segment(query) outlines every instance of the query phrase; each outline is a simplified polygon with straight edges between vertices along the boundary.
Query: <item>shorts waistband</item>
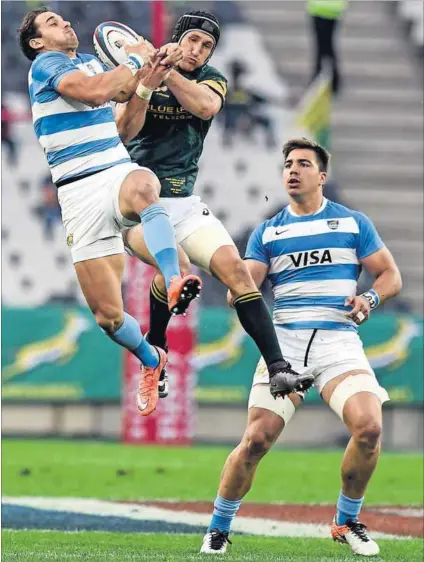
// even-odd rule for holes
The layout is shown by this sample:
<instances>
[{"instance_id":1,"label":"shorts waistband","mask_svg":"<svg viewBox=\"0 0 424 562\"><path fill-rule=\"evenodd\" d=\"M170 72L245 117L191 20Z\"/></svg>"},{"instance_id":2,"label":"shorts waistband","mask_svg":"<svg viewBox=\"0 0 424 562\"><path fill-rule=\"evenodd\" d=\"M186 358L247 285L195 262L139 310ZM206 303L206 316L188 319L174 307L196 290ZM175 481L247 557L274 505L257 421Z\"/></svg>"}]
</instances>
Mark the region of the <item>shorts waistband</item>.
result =
<instances>
[{"instance_id":1,"label":"shorts waistband","mask_svg":"<svg viewBox=\"0 0 424 562\"><path fill-rule=\"evenodd\" d=\"M64 186L89 177L95 175L104 171L112 167L113 166L108 166L108 167L97 170L90 172L84 173L78 176L73 177L62 180L60 180L55 184L57 188Z\"/></svg>"}]
</instances>

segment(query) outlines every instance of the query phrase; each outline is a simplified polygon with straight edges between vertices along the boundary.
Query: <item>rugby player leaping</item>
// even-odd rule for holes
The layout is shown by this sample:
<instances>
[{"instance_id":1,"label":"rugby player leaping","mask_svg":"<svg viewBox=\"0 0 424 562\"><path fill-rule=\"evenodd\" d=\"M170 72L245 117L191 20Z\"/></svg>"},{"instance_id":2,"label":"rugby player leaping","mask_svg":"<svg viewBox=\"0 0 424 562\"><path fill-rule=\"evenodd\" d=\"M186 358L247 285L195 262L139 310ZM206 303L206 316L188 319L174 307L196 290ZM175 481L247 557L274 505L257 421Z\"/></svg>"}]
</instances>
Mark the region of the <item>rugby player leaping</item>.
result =
<instances>
[{"instance_id":1,"label":"rugby player leaping","mask_svg":"<svg viewBox=\"0 0 424 562\"><path fill-rule=\"evenodd\" d=\"M150 169L133 164L119 137L110 103L111 99L122 102L129 99L152 59L171 66L180 60L180 54L175 50L162 59L146 41L126 48L128 61L108 73L95 56L77 53L78 39L69 22L46 8L38 8L26 13L20 29L20 45L25 56L33 62L29 74L29 89L35 132L45 152L58 193L66 235L80 286L98 324L112 340L130 350L140 360L142 367L137 400L138 409L142 415L148 415L155 409L158 398L158 379L166 363L166 352L146 341L136 320L124 311L121 290L124 261L124 248L121 231L128 226L126 221L142 222L145 245L154 257L165 280L167 307L178 313L185 311L187 298L196 296L200 286L200 279L194 275L181 278L174 230L164 206L159 201L160 182Z\"/></svg>"},{"instance_id":2,"label":"rugby player leaping","mask_svg":"<svg viewBox=\"0 0 424 562\"><path fill-rule=\"evenodd\" d=\"M134 162L147 166L155 172L161 183L161 201L168 210L175 228L178 242L191 262L213 275L229 288L237 314L244 329L254 340L264 359L271 378L270 389L274 396L287 394L294 389L307 388L313 383L313 377L308 374L299 376L283 358L269 312L246 265L241 258L230 236L222 224L193 192L204 142L214 117L220 110L225 100L227 81L221 73L208 64L220 37L219 23L213 15L207 12L191 11L183 15L176 24L171 43L159 50L165 55L178 44L184 56L176 69L168 70L159 66L152 68L150 75L142 78L135 94L126 105L118 106L116 119L119 131ZM149 342L166 348L166 330L171 315L167 306L164 279L158 274L153 281L150 293L151 300ZM155 264L142 240L144 224L125 232L125 243L132 253L148 263ZM168 393L166 373L162 372L158 394L164 398ZM180 266L182 270L189 267L188 261Z\"/></svg>"}]
</instances>

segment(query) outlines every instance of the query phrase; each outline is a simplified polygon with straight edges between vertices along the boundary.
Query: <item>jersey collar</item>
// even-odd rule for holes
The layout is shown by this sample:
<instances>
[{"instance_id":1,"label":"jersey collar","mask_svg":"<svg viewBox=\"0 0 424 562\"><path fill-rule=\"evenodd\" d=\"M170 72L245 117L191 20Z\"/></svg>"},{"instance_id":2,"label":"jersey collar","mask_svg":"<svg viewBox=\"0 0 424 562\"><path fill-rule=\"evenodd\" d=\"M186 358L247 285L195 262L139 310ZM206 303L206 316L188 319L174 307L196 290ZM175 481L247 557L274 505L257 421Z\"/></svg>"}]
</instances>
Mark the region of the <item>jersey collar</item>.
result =
<instances>
[{"instance_id":1,"label":"jersey collar","mask_svg":"<svg viewBox=\"0 0 424 562\"><path fill-rule=\"evenodd\" d=\"M324 196L322 204L318 210L314 213L310 215L299 215L292 210L291 205L287 205L287 210L292 216L296 217L301 218L318 215L320 213L324 210L327 204L328 201Z\"/></svg>"}]
</instances>

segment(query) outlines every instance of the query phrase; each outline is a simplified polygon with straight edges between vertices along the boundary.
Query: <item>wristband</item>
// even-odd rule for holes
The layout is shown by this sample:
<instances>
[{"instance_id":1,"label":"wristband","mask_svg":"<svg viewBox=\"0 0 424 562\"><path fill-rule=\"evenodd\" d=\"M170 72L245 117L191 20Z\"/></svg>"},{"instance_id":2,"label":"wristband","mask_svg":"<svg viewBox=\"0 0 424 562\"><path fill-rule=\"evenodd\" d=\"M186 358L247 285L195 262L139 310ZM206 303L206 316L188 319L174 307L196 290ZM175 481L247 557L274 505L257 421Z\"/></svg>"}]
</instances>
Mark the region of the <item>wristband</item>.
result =
<instances>
[{"instance_id":1,"label":"wristband","mask_svg":"<svg viewBox=\"0 0 424 562\"><path fill-rule=\"evenodd\" d=\"M369 302L370 308L372 310L376 308L380 303L380 298L378 294L375 290L371 289L367 291L360 295L360 296L364 298Z\"/></svg>"},{"instance_id":2,"label":"wristband","mask_svg":"<svg viewBox=\"0 0 424 562\"><path fill-rule=\"evenodd\" d=\"M149 88L145 86L140 82L138 85L135 93L143 100L148 101L150 100L154 90L152 90Z\"/></svg>"},{"instance_id":3,"label":"wristband","mask_svg":"<svg viewBox=\"0 0 424 562\"><path fill-rule=\"evenodd\" d=\"M128 57L122 64L128 68L131 72L133 76L144 66L144 62L143 58L139 55L133 53L128 56Z\"/></svg>"}]
</instances>

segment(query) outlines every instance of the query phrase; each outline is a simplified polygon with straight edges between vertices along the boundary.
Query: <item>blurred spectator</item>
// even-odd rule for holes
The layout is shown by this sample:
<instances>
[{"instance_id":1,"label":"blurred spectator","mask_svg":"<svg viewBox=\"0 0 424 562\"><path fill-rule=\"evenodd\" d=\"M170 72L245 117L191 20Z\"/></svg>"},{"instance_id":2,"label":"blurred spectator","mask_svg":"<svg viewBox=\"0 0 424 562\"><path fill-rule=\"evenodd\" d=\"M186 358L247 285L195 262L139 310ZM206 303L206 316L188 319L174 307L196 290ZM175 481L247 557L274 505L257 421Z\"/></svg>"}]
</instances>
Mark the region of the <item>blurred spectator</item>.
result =
<instances>
[{"instance_id":1,"label":"blurred spectator","mask_svg":"<svg viewBox=\"0 0 424 562\"><path fill-rule=\"evenodd\" d=\"M11 124L14 120L14 116L2 101L1 106L1 144L6 146L8 153L8 161L9 165L15 167L17 164L17 155L16 142L13 136L11 128Z\"/></svg>"},{"instance_id":2,"label":"blurred spectator","mask_svg":"<svg viewBox=\"0 0 424 562\"><path fill-rule=\"evenodd\" d=\"M311 81L313 81L322 71L324 62L329 63L331 69L332 81L332 89L334 96L341 92L341 79L339 69L337 49L334 38L335 33L342 15L347 5L347 0L308 0L308 10L312 20L313 30L315 42L315 65Z\"/></svg>"},{"instance_id":3,"label":"blurred spectator","mask_svg":"<svg viewBox=\"0 0 424 562\"><path fill-rule=\"evenodd\" d=\"M243 64L238 61L233 61L230 65L230 71L229 88L225 105L223 109L224 133L223 144L227 146L232 144L232 140L234 133L240 133L245 137L251 139L255 128L260 127L264 130L266 144L268 148L273 148L276 144L272 121L268 117L264 112L264 105L268 100L262 96L243 86L241 78L245 74L246 70Z\"/></svg>"},{"instance_id":4,"label":"blurred spectator","mask_svg":"<svg viewBox=\"0 0 424 562\"><path fill-rule=\"evenodd\" d=\"M44 223L44 233L45 239L50 241L54 239L54 232L55 224L60 222L61 218L61 213L57 195L57 189L52 182L50 175L46 175L41 182L41 203L36 210L39 215L42 219Z\"/></svg>"}]
</instances>

